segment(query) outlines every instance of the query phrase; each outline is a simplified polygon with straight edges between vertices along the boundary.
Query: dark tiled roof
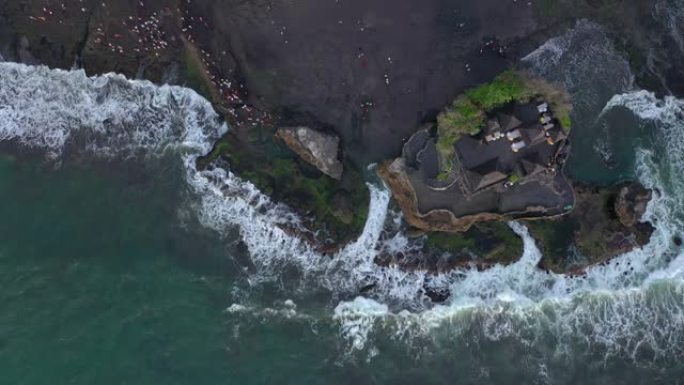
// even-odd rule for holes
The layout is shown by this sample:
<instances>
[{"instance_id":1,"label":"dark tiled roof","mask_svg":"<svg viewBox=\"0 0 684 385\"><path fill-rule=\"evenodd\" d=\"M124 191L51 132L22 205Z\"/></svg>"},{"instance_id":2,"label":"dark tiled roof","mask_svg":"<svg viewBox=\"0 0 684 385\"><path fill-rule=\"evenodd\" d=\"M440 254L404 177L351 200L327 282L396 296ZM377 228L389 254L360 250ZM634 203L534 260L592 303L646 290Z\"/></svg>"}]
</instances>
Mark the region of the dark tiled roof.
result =
<instances>
[{"instance_id":1,"label":"dark tiled roof","mask_svg":"<svg viewBox=\"0 0 684 385\"><path fill-rule=\"evenodd\" d=\"M476 190L479 190L500 182L506 179L507 175L499 171L495 171L490 173L483 176L477 185Z\"/></svg>"},{"instance_id":2,"label":"dark tiled roof","mask_svg":"<svg viewBox=\"0 0 684 385\"><path fill-rule=\"evenodd\" d=\"M502 113L498 113L500 114L497 114L497 118L502 128L506 131L513 129L521 125L523 121L521 121L514 116L509 114Z\"/></svg>"}]
</instances>

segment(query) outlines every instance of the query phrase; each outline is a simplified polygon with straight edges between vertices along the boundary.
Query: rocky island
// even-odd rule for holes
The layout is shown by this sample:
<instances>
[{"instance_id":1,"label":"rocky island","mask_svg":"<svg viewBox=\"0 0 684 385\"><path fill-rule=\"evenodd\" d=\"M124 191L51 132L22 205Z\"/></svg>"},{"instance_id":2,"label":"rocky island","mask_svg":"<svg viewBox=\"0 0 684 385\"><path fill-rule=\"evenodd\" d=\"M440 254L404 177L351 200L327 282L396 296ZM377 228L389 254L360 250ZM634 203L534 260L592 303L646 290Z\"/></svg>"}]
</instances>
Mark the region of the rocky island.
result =
<instances>
[{"instance_id":1,"label":"rocky island","mask_svg":"<svg viewBox=\"0 0 684 385\"><path fill-rule=\"evenodd\" d=\"M411 225L425 231L465 231L475 222L491 220L504 220L561 215L575 205L572 190L563 173L563 165L569 151L569 97L540 80L528 80L520 73L509 71L499 76L491 83L469 91L458 99L439 116L436 129L424 128L409 138L404 146L402 156L382 166L380 170ZM544 84L544 87L532 88L532 84ZM561 111L560 119L554 115L554 111ZM541 90L553 90L544 95Z\"/></svg>"}]
</instances>

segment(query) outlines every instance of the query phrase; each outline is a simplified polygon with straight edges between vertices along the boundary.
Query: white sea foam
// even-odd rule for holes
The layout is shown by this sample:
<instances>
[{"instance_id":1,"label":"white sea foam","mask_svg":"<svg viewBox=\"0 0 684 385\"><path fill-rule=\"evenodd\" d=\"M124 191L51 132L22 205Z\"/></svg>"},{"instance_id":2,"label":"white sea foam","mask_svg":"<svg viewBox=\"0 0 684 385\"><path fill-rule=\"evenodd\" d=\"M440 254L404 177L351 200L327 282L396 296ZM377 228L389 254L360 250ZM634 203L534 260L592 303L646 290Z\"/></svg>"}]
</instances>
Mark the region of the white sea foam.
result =
<instances>
[{"instance_id":1,"label":"white sea foam","mask_svg":"<svg viewBox=\"0 0 684 385\"><path fill-rule=\"evenodd\" d=\"M380 235L386 223L399 220L394 214L388 219L389 192L384 186L369 184L371 199L368 221L360 238L330 257L317 254L308 244L280 229L282 224L296 225L299 219L285 206L275 203L249 183L220 168L199 172L195 167L196 156L209 150L212 142L225 131L209 103L190 90L167 86L157 87L148 82L129 81L115 74L89 78L79 71L70 72L2 63L0 69L0 138L44 149L57 158L77 135L85 143L80 150L103 156L122 156L160 154L172 149L181 156L190 188L199 197L198 216L204 224L222 233L237 228L256 268L249 275L252 284L277 280L285 267L297 268L303 286L327 288L335 296L350 297L365 285L374 284L373 298L358 297L350 301L339 301L332 316L352 350L374 349L366 343L377 329L389 331L399 339L430 335L435 330L447 331L450 335L465 336L478 324L487 339L516 338L532 343L544 333L550 333L560 340L587 340L608 350L638 352L643 345L660 352L679 348L667 340L684 336L682 276L684 261L670 239L682 229L684 187L680 172L684 162L679 151L684 143L684 129L681 125L681 102L673 99L657 100L653 95L641 92L616 96L605 108L629 107L643 119L655 121L666 156L644 149L639 152L638 173L643 182L661 192L648 207L647 218L656 222L658 228L650 244L608 264L590 269L583 280L541 272L536 266L541 255L525 227L515 223L509 224L524 241L524 255L512 266L495 266L485 271L457 271L436 276L375 265L378 248L398 249L409 243L401 233L381 242ZM255 309L245 304L235 304L226 310L231 313L279 314L306 318L305 309L290 307ZM430 285L448 286L452 294L448 303L430 308L423 307L424 287Z\"/></svg>"},{"instance_id":2,"label":"white sea foam","mask_svg":"<svg viewBox=\"0 0 684 385\"><path fill-rule=\"evenodd\" d=\"M469 271L438 276L435 280L449 285L452 296L449 303L416 313L392 312L382 315L382 322L359 315L367 303L348 302L346 306L360 306L359 312L348 311L336 317L355 325L361 324L371 327L392 325L395 335L428 335L447 324L454 336L469 332L466 326L479 316L488 338L518 337L532 342L546 331L562 340L583 339L602 346L608 352L635 355L639 348L647 347L663 354L677 350L672 343L671 338L684 338L684 325L682 303L684 260L681 250L673 245L672 238L684 229L684 179L681 174L684 164L684 116L681 101L670 97L659 101L653 94L643 91L622 93L632 88L633 77L625 60L611 48L611 44L599 26L582 20L564 36L551 40L524 59L540 74L563 83L571 92L578 111L587 116L595 116L614 108L623 107L630 110L643 121L654 123L663 151L659 157L653 149L637 149L637 174L643 184L658 191L643 218L657 225L650 244L614 259L611 263L590 268L584 278L572 278L539 271L535 266L542 256L524 227L514 224L510 225L524 239L524 255L518 262L508 266L496 266L483 272ZM603 92L619 92L618 96L588 94L594 87L584 83L601 79ZM354 348L363 347L367 333L349 334ZM664 287L667 292L663 304L655 293ZM612 74L597 73L606 69ZM549 319L548 312L552 312L555 318Z\"/></svg>"},{"instance_id":3,"label":"white sea foam","mask_svg":"<svg viewBox=\"0 0 684 385\"><path fill-rule=\"evenodd\" d=\"M563 84L573 98L573 105L575 109L588 110L601 107L611 95L633 88L633 77L627 60L614 48L612 43L600 25L586 20L579 20L575 26L562 35L551 39L522 59L522 63L535 73L547 79Z\"/></svg>"},{"instance_id":4,"label":"white sea foam","mask_svg":"<svg viewBox=\"0 0 684 385\"><path fill-rule=\"evenodd\" d=\"M16 140L27 146L42 148L48 151L50 156L59 157L71 138L77 133L84 135L85 142L82 146L94 155L105 156L131 156L140 151L159 153L168 145L179 147L186 146L194 152L205 152L209 150L212 142L226 130L225 125L221 125L210 103L189 89L170 86L158 86L146 81L131 81L119 75L111 74L88 78L82 70L74 71L51 70L46 67L28 66L12 63L0 63L0 140Z\"/></svg>"},{"instance_id":5,"label":"white sea foam","mask_svg":"<svg viewBox=\"0 0 684 385\"><path fill-rule=\"evenodd\" d=\"M222 233L237 227L257 270L250 275L251 284L278 280L284 267L294 267L302 274L302 285L322 287L342 295L357 292L364 284L375 283L379 289L377 295L391 298L399 302L421 298L423 273L403 273L396 269L378 268L373 261L377 244L386 219L389 193L384 186L369 185L371 201L368 220L360 237L333 256L324 256L314 251L309 244L283 230L281 225L297 225L300 219L284 205L273 202L250 183L221 168L199 171L195 167L196 157L210 150L212 143L226 131L208 102L189 89L169 86L157 86L145 81L130 81L115 73L88 78L83 71L65 71L12 63L1 63L0 68L0 140L18 142L25 146L43 149L53 158L59 158L71 144L75 151L103 157L157 156L170 151L177 152L185 166L187 183L200 199L198 214L203 224Z\"/></svg>"}]
</instances>

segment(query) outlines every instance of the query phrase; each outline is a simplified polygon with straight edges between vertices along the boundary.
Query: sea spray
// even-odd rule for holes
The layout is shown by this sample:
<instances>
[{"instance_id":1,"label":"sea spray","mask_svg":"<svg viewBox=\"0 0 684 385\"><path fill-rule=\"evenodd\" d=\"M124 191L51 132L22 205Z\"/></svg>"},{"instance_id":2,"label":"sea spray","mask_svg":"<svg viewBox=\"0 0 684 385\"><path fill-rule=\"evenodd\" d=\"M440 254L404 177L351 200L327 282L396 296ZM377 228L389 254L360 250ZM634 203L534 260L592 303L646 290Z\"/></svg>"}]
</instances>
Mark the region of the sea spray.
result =
<instances>
[{"instance_id":1,"label":"sea spray","mask_svg":"<svg viewBox=\"0 0 684 385\"><path fill-rule=\"evenodd\" d=\"M681 235L684 228L684 178L681 173L684 166L684 155L681 151L684 147L684 101L668 96L659 100L653 93L641 90L614 96L606 105L605 111L616 108L627 108L646 123L652 124L657 133L656 149L639 151L637 171L643 184L656 190L656 199L649 206L644 218L656 224L656 232L652 238L656 254L671 255L672 262L649 275L649 279L670 278L682 278L684 274L684 257L681 251L673 245L673 239Z\"/></svg>"},{"instance_id":2,"label":"sea spray","mask_svg":"<svg viewBox=\"0 0 684 385\"><path fill-rule=\"evenodd\" d=\"M573 109L582 111L582 114L574 114L575 118L583 116L595 117L605 103L612 95L633 88L634 78L628 62L621 53L614 48L612 42L601 26L593 22L585 20L581 20L563 35L550 39L538 48L523 58L521 64L534 73L548 80L562 84L571 95L573 102Z\"/></svg>"},{"instance_id":3,"label":"sea spray","mask_svg":"<svg viewBox=\"0 0 684 385\"><path fill-rule=\"evenodd\" d=\"M571 122L571 152L566 164L565 171L573 180L589 183L604 184L617 183L633 176L634 163L633 154L634 145L629 139L639 135L624 127L636 125L633 121L624 124L611 119L600 119L600 111L612 96L632 90L634 86L634 78L627 60L622 53L615 48L611 39L600 25L586 20L580 20L564 34L551 39L522 59L520 65L536 75L563 86L569 93L572 101Z\"/></svg>"}]
</instances>

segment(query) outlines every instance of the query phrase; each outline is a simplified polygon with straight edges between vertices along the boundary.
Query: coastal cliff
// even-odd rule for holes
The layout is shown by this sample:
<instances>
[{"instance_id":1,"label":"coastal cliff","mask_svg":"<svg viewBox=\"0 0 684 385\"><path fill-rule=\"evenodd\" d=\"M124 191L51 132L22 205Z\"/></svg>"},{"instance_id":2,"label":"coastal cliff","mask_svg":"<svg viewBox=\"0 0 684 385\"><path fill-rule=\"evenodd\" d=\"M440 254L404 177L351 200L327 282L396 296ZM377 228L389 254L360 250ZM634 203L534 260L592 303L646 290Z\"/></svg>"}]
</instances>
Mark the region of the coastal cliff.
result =
<instances>
[{"instance_id":1,"label":"coastal cliff","mask_svg":"<svg viewBox=\"0 0 684 385\"><path fill-rule=\"evenodd\" d=\"M503 215L491 213L481 213L457 218L453 213L446 209L438 210L432 210L427 213L421 213L418 208L417 197L414 189L407 176L405 162L403 158L398 158L394 160L386 162L378 166L378 173L383 179L392 192L394 199L403 211L405 220L413 227L427 232L434 231L449 232L453 233L467 231L474 224L478 222L497 220L506 220L507 218Z\"/></svg>"}]
</instances>

